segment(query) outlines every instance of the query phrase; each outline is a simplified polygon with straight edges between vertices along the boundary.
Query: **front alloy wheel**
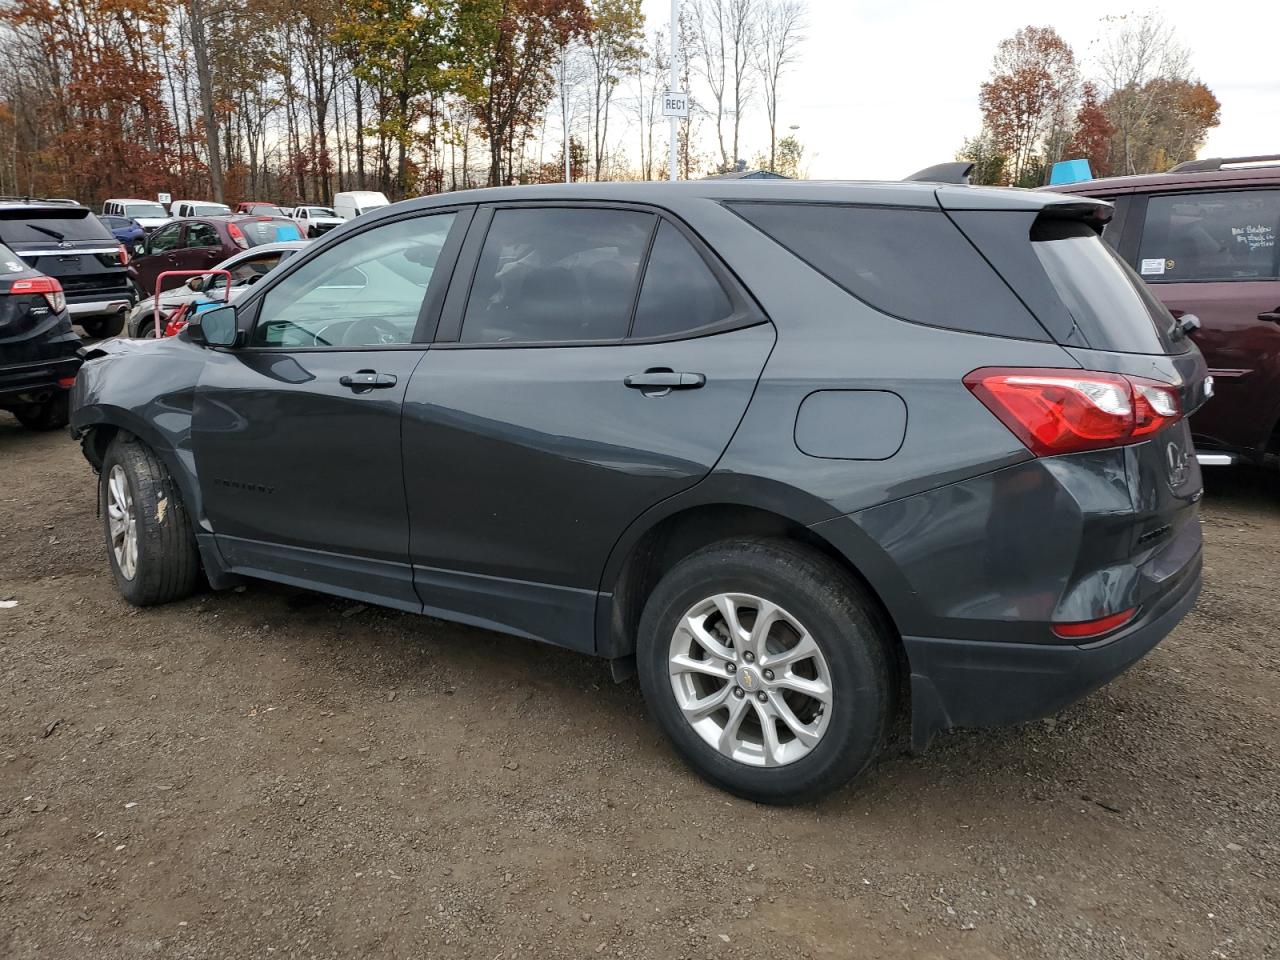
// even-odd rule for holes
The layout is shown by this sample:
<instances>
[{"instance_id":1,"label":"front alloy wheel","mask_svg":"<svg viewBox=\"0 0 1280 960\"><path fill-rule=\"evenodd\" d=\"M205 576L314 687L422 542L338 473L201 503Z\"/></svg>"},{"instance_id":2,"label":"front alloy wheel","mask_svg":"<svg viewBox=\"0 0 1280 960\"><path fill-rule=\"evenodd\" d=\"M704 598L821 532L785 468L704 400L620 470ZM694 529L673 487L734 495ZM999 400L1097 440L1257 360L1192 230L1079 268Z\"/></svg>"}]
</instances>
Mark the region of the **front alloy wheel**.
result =
<instances>
[{"instance_id":1,"label":"front alloy wheel","mask_svg":"<svg viewBox=\"0 0 1280 960\"><path fill-rule=\"evenodd\" d=\"M137 569L137 520L132 493L124 467L118 463L112 466L107 479L107 501L106 505L110 544L117 567L124 578L130 581L134 580Z\"/></svg>"},{"instance_id":2,"label":"front alloy wheel","mask_svg":"<svg viewBox=\"0 0 1280 960\"><path fill-rule=\"evenodd\" d=\"M750 594L721 593L698 602L683 615L671 639L669 661L671 686L680 709L693 730L709 745L731 760L750 765L772 767L796 762L817 746L827 729L832 701L832 680L825 656L800 621L778 605Z\"/></svg>"}]
</instances>

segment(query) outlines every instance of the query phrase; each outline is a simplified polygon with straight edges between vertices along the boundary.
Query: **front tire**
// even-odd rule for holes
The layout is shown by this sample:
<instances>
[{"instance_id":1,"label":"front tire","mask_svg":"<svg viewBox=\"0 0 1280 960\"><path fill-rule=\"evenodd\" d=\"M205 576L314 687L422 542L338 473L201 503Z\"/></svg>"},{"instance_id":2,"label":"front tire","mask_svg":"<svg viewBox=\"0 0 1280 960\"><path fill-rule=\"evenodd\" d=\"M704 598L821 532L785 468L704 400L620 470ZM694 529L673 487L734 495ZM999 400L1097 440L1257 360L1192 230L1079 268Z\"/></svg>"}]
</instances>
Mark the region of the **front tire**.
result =
<instances>
[{"instance_id":1,"label":"front tire","mask_svg":"<svg viewBox=\"0 0 1280 960\"><path fill-rule=\"evenodd\" d=\"M178 489L166 467L149 447L134 438L117 437L113 440L104 459L100 477L100 501L109 562L119 591L131 605L146 606L169 602L191 595L196 585L198 573L198 552L189 518Z\"/></svg>"},{"instance_id":2,"label":"front tire","mask_svg":"<svg viewBox=\"0 0 1280 960\"><path fill-rule=\"evenodd\" d=\"M646 602L639 629L637 663L645 700L681 756L704 778L729 792L761 803L790 804L812 800L837 788L863 772L880 753L895 705L890 633L871 598L854 578L824 555L786 540L743 539L714 544L691 555L665 574Z\"/></svg>"}]
</instances>

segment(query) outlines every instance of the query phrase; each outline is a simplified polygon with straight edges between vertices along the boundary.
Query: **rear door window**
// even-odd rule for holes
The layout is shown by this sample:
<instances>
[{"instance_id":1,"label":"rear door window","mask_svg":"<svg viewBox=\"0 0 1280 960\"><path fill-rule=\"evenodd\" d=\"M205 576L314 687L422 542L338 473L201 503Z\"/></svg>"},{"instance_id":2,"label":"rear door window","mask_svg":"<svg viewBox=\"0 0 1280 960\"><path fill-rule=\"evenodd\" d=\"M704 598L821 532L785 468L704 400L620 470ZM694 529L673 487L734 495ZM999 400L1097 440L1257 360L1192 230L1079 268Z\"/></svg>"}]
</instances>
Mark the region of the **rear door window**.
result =
<instances>
[{"instance_id":1,"label":"rear door window","mask_svg":"<svg viewBox=\"0 0 1280 960\"><path fill-rule=\"evenodd\" d=\"M825 203L762 202L736 202L728 205L733 211L855 297L878 310L904 320L951 329L999 336L1044 340L1048 336L1013 293L941 210Z\"/></svg>"},{"instance_id":2,"label":"rear door window","mask_svg":"<svg viewBox=\"0 0 1280 960\"><path fill-rule=\"evenodd\" d=\"M214 227L208 224L196 222L188 224L185 246L193 248L220 247L222 243L217 231Z\"/></svg>"},{"instance_id":3,"label":"rear door window","mask_svg":"<svg viewBox=\"0 0 1280 960\"><path fill-rule=\"evenodd\" d=\"M147 245L149 253L158 253L167 252L178 247L183 227L180 223L174 223L161 228L153 233Z\"/></svg>"},{"instance_id":4,"label":"rear door window","mask_svg":"<svg viewBox=\"0 0 1280 960\"><path fill-rule=\"evenodd\" d=\"M1153 195L1148 198L1146 216L1138 254L1139 274L1150 283L1170 282L1276 280L1280 275L1280 246L1276 245L1280 226L1280 190L1245 190L1172 195Z\"/></svg>"},{"instance_id":5,"label":"rear door window","mask_svg":"<svg viewBox=\"0 0 1280 960\"><path fill-rule=\"evenodd\" d=\"M548 207L496 210L481 251L463 321L460 339L463 343L512 343L617 341L627 337L640 269L655 221L651 214L619 209Z\"/></svg>"},{"instance_id":6,"label":"rear door window","mask_svg":"<svg viewBox=\"0 0 1280 960\"><path fill-rule=\"evenodd\" d=\"M721 324L732 316L735 309L730 297L696 249L670 222L664 220L659 227L647 265L633 324L632 337L639 339L663 337L694 333Z\"/></svg>"}]
</instances>

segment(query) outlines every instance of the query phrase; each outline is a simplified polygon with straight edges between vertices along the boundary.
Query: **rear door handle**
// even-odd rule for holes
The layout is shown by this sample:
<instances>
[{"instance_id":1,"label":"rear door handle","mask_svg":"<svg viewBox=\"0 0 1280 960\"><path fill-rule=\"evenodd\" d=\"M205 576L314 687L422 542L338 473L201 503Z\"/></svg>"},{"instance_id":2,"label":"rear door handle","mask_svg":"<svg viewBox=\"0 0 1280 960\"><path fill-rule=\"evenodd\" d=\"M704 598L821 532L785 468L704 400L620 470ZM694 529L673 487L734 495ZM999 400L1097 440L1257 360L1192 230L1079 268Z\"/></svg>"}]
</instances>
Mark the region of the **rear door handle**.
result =
<instances>
[{"instance_id":1,"label":"rear door handle","mask_svg":"<svg viewBox=\"0 0 1280 960\"><path fill-rule=\"evenodd\" d=\"M397 382L396 376L389 374L381 374L371 370L363 370L352 374L344 375L339 378L340 385L358 391L387 388L394 386Z\"/></svg>"},{"instance_id":2,"label":"rear door handle","mask_svg":"<svg viewBox=\"0 0 1280 960\"><path fill-rule=\"evenodd\" d=\"M625 377L624 383L627 387L648 391L682 389L698 389L705 385L706 379L704 374L691 372L676 372L669 369L651 369L642 374L636 374Z\"/></svg>"},{"instance_id":3,"label":"rear door handle","mask_svg":"<svg viewBox=\"0 0 1280 960\"><path fill-rule=\"evenodd\" d=\"M1258 319L1262 321L1273 322L1280 323L1280 306L1276 310L1267 312L1258 313Z\"/></svg>"}]
</instances>

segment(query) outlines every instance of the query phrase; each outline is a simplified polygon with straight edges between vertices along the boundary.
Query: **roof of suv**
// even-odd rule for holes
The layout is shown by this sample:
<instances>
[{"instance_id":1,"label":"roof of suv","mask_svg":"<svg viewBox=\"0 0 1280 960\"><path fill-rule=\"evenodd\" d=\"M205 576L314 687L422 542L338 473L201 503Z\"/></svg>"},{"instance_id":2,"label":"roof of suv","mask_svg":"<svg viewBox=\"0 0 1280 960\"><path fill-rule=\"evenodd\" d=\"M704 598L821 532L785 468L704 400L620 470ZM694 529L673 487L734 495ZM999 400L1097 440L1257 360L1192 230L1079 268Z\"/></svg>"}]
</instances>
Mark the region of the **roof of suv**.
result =
<instances>
[{"instance_id":1,"label":"roof of suv","mask_svg":"<svg viewBox=\"0 0 1280 960\"><path fill-rule=\"evenodd\" d=\"M1056 192L1082 194L1149 192L1157 190L1194 188L1201 189L1268 184L1280 184L1280 163L1270 162L1273 158L1256 158L1252 164L1245 160L1226 159L1192 161L1176 166L1167 172L1102 178L1045 188Z\"/></svg>"},{"instance_id":2,"label":"roof of suv","mask_svg":"<svg viewBox=\"0 0 1280 960\"><path fill-rule=\"evenodd\" d=\"M615 182L529 185L485 188L433 195L403 202L416 207L535 200L587 200L646 203L658 206L685 199L784 201L884 205L931 209L1007 210L1038 210L1050 205L1080 203L1082 198L1055 197L1052 193L1016 188L971 186L948 183L888 181L810 181L754 179L704 180L683 181Z\"/></svg>"}]
</instances>

